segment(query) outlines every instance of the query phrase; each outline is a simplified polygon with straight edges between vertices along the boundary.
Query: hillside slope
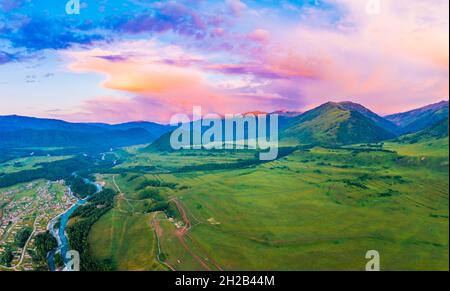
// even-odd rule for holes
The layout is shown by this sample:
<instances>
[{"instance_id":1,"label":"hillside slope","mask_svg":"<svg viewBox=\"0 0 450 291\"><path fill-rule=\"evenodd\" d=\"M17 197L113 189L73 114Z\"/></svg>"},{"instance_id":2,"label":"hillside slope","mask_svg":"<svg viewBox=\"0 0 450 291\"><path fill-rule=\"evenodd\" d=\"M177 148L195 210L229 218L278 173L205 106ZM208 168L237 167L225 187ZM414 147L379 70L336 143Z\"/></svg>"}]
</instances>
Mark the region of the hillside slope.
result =
<instances>
[{"instance_id":1,"label":"hillside slope","mask_svg":"<svg viewBox=\"0 0 450 291\"><path fill-rule=\"evenodd\" d=\"M449 138L449 119L444 119L436 123L423 130L413 134L408 134L401 137L398 140L403 143L411 143L426 142L435 139Z\"/></svg>"},{"instance_id":2,"label":"hillside slope","mask_svg":"<svg viewBox=\"0 0 450 291\"><path fill-rule=\"evenodd\" d=\"M449 101L441 101L441 102L416 109L407 112L390 115L385 117L385 118L399 126L401 133L412 133L417 132L426 128L438 122L448 118L449 106Z\"/></svg>"},{"instance_id":3,"label":"hillside slope","mask_svg":"<svg viewBox=\"0 0 450 291\"><path fill-rule=\"evenodd\" d=\"M347 103L334 103L330 102L320 106L301 115L291 121L281 134L281 141L287 143L310 144L333 145L340 145L381 141L394 138L395 134L384 127L376 120L382 117L374 117L371 118L360 113L361 108L355 109Z\"/></svg>"},{"instance_id":4,"label":"hillside slope","mask_svg":"<svg viewBox=\"0 0 450 291\"><path fill-rule=\"evenodd\" d=\"M361 105L356 103L350 102L340 102L339 106L347 110L355 111L370 119L375 122L378 126L380 126L384 129L391 132L391 133L398 134L400 131L397 125L390 121L380 116L372 111Z\"/></svg>"}]
</instances>

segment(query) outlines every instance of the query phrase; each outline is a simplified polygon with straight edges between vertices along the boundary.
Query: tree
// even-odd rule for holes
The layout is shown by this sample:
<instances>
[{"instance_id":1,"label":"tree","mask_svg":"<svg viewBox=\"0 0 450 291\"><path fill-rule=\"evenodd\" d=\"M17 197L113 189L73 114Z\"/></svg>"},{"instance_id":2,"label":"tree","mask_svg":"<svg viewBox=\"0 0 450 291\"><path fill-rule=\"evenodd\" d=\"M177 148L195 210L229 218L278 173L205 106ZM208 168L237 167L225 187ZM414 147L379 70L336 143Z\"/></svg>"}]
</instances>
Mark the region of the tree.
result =
<instances>
[{"instance_id":1,"label":"tree","mask_svg":"<svg viewBox=\"0 0 450 291\"><path fill-rule=\"evenodd\" d=\"M32 233L33 229L30 227L25 227L18 231L15 237L15 243L19 248L23 248Z\"/></svg>"},{"instance_id":2,"label":"tree","mask_svg":"<svg viewBox=\"0 0 450 291\"><path fill-rule=\"evenodd\" d=\"M11 265L11 263L14 257L13 252L11 246L7 245L4 250L3 254L0 257L0 264L5 266L10 267Z\"/></svg>"}]
</instances>

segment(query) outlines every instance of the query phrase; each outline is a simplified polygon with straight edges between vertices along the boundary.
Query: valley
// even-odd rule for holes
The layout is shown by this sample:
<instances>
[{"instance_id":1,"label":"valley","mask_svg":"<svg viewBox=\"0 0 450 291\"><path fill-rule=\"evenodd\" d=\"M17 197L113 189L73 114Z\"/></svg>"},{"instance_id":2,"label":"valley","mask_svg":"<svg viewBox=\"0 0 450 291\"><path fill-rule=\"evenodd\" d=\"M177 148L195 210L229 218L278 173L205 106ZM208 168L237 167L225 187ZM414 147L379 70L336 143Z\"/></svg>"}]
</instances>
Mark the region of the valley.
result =
<instances>
[{"instance_id":1,"label":"valley","mask_svg":"<svg viewBox=\"0 0 450 291\"><path fill-rule=\"evenodd\" d=\"M448 117L438 117L445 109L435 106L425 115L438 121L419 131L401 134L401 128L356 104L344 103L328 103L303 114L286 118L280 125L280 145L278 159L271 161L260 161L255 150L170 150L165 131L152 143L89 150L60 147L3 148L0 157L0 213L1 229L0 270L30 270L47 269L46 254L57 247L46 231L49 221L65 211L82 198L87 200L68 217L66 232L70 249L80 251L82 270L160 271L219 270L364 270L366 262L365 255L368 250L376 250L380 253L382 270L448 270L449 191ZM97 191L87 180L101 184L102 189ZM39 234L39 246L35 243Z\"/></svg>"},{"instance_id":2,"label":"valley","mask_svg":"<svg viewBox=\"0 0 450 291\"><path fill-rule=\"evenodd\" d=\"M131 227L117 226L112 219L123 221L127 211L130 220L139 217L152 225L159 240L164 263L176 270L340 270L344 265L347 270L364 270L364 253L370 249L378 249L382 255L384 270L445 269L448 263L448 158L435 158L424 156L403 156L387 151L356 151L352 148L342 149L330 149L317 147L307 151L299 150L282 159L247 169L233 169L160 174L140 174L138 178L132 179L137 173L127 173L116 178L126 197L137 199L139 181L146 179L179 183L178 189L156 188L173 201L177 201L178 214L169 219L163 212L145 216L138 207L146 200L134 200L127 202L117 199L115 209L108 216L95 224L91 236L94 257L103 246L111 246L110 252L114 253L115 245L127 236L121 233ZM128 249L149 234L135 233L128 240ZM169 154L165 157L169 160L176 159L183 167L183 156ZM134 158L146 160L150 157L144 153ZM103 253L97 256L102 259L109 257ZM202 160L200 152L197 160ZM147 186L146 190L155 189Z\"/></svg>"},{"instance_id":3,"label":"valley","mask_svg":"<svg viewBox=\"0 0 450 291\"><path fill-rule=\"evenodd\" d=\"M313 271L449 271L449 170L449 0L146 0L0 0L0 275L8 276L5 282L28 283L8 277L32 274L58 276L58 272L79 272L75 277L92 274L104 286L102 275L117 275L113 280L130 286L130 281L120 280L121 273L142 273L147 286L191 288L303 287ZM43 280L28 280L34 287ZM57 286L51 278L46 285Z\"/></svg>"}]
</instances>

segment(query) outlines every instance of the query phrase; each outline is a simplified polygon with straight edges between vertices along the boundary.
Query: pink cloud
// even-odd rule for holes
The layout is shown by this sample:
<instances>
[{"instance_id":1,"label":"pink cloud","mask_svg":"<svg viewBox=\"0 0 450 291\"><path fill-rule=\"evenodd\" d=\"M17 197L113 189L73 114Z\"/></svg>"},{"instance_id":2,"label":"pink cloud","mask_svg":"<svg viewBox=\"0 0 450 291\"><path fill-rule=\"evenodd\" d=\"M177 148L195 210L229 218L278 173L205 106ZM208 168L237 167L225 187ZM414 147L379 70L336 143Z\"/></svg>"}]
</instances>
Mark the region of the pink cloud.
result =
<instances>
[{"instance_id":1,"label":"pink cloud","mask_svg":"<svg viewBox=\"0 0 450 291\"><path fill-rule=\"evenodd\" d=\"M262 29L257 29L252 32L248 34L248 39L253 41L260 42L266 42L269 40L270 36L270 32L266 30Z\"/></svg>"},{"instance_id":2,"label":"pink cloud","mask_svg":"<svg viewBox=\"0 0 450 291\"><path fill-rule=\"evenodd\" d=\"M247 7L247 5L243 2L239 0L226 0L226 4L229 9L233 15L237 16L241 14Z\"/></svg>"},{"instance_id":3,"label":"pink cloud","mask_svg":"<svg viewBox=\"0 0 450 291\"><path fill-rule=\"evenodd\" d=\"M285 87L298 88L300 99L298 104L320 104L324 102L349 100L361 103L381 113L392 113L448 98L449 56L448 1L429 1L419 0L410 5L412 1L396 0L382 1L382 9L378 15L367 14L366 1L354 0L335 0L334 2L346 8L349 14L332 28L319 22L323 21L313 12L308 20L294 27L280 31L266 48L260 62L266 64L283 76L290 77L292 82L283 82ZM276 87L281 80L275 80L271 87ZM309 75L309 79L301 78Z\"/></svg>"},{"instance_id":4,"label":"pink cloud","mask_svg":"<svg viewBox=\"0 0 450 291\"><path fill-rule=\"evenodd\" d=\"M134 42L116 43L101 49L73 51L67 51L63 54L73 59L68 68L75 73L96 73L106 76L101 86L106 89L125 93L128 97L97 97L83 103L77 113L70 116L71 120L88 120L94 117L113 122L144 119L167 122L173 114L191 112L193 106L201 105L205 113L237 113L256 109L261 106L265 108L270 107L270 98L277 95L259 90L254 90L245 93L219 86L207 78L212 77L203 71L206 61L200 57L186 52L177 47L161 47L153 42Z\"/></svg>"},{"instance_id":5,"label":"pink cloud","mask_svg":"<svg viewBox=\"0 0 450 291\"><path fill-rule=\"evenodd\" d=\"M210 41L190 42L178 42L178 46L160 44L156 38L150 41L117 42L110 44L100 44L98 49L65 52L71 59L70 70L79 73L97 73L105 76L101 86L107 90L122 93L123 97L96 97L82 104L78 117L100 116L111 121L146 119L166 122L172 114L191 111L193 105L201 105L209 113L233 113L257 110L268 111L279 109L302 110L312 104L317 105L329 101L353 101L363 104L380 113L393 113L448 98L449 84L448 1L429 1L383 0L381 12L377 15L367 14L366 1L354 0L332 0L334 4L341 6L348 14L332 26L322 23L324 12L309 8L310 13L302 16L296 25L284 26L282 21L273 25L266 23L271 29L260 29L261 22L256 21L253 28L245 29L251 33L241 33L217 27L211 30ZM235 16L241 14L247 7L244 2L230 0L225 4ZM251 27L250 20L241 17L235 25L244 24ZM251 20L267 21L254 15Z\"/></svg>"}]
</instances>

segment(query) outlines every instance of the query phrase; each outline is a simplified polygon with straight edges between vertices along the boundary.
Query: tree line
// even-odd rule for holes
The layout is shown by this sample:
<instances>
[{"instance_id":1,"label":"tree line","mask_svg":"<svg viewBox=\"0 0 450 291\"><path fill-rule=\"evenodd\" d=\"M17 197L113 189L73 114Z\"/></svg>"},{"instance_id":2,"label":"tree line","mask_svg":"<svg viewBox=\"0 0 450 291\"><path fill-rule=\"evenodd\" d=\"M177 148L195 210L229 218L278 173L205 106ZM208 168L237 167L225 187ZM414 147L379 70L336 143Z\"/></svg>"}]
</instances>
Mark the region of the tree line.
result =
<instances>
[{"instance_id":1,"label":"tree line","mask_svg":"<svg viewBox=\"0 0 450 291\"><path fill-rule=\"evenodd\" d=\"M100 262L94 259L89 253L88 238L89 232L96 221L113 207L115 192L110 189L104 189L104 190L91 197L88 202L88 203L76 209L70 218L77 218L75 223L68 227L67 232L70 248L79 252L80 256L80 271L105 271L112 270L114 266L109 262Z\"/></svg>"}]
</instances>

